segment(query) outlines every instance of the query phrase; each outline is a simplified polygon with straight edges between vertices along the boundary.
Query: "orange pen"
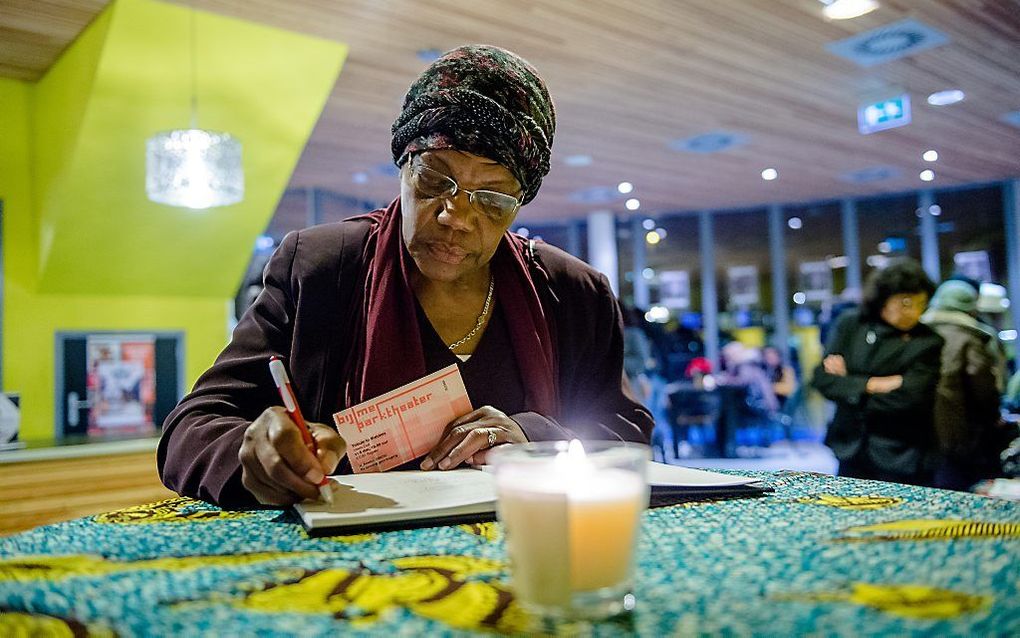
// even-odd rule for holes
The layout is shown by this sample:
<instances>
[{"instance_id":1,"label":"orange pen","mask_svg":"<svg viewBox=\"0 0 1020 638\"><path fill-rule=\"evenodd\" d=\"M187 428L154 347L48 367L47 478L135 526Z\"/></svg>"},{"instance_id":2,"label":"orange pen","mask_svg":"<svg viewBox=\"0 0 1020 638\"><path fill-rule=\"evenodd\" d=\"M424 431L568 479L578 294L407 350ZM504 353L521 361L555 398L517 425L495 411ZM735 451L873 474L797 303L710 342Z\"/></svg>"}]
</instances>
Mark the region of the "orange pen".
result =
<instances>
[{"instance_id":1,"label":"orange pen","mask_svg":"<svg viewBox=\"0 0 1020 638\"><path fill-rule=\"evenodd\" d=\"M317 459L317 446L308 428L296 399L287 371L281 359L273 355L269 362L269 369L283 401L285 409L300 431L304 444ZM319 490L323 500L327 503L332 504L333 500L328 478L324 476L319 485Z\"/></svg>"}]
</instances>

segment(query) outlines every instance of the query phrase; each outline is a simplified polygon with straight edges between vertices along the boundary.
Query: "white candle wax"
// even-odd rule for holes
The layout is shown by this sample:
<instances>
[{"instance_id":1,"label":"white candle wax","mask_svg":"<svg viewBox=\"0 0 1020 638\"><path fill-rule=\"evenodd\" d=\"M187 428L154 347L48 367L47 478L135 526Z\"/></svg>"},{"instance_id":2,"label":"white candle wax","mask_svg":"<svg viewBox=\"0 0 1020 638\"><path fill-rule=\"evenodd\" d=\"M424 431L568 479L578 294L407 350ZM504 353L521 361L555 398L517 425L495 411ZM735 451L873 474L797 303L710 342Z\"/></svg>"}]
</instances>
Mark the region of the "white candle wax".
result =
<instances>
[{"instance_id":1,"label":"white candle wax","mask_svg":"<svg viewBox=\"0 0 1020 638\"><path fill-rule=\"evenodd\" d=\"M556 463L508 468L499 474L500 516L507 530L508 549L512 560L514 585L523 600L544 605L563 605L569 602L571 593L596 590L617 585L629 579L640 514L648 502L647 486L642 476L636 472L617 468L600 469L585 461L582 455L580 462L573 458L567 463Z\"/></svg>"}]
</instances>

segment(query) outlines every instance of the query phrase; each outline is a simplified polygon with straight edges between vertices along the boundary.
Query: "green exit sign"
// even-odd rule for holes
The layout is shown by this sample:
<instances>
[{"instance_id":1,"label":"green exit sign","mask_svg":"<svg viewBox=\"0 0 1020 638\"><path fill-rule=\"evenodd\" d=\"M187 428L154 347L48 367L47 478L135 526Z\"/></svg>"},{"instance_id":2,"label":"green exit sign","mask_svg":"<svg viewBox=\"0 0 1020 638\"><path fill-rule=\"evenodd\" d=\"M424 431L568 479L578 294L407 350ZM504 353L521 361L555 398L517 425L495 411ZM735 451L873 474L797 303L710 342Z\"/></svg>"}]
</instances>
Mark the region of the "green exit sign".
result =
<instances>
[{"instance_id":1,"label":"green exit sign","mask_svg":"<svg viewBox=\"0 0 1020 638\"><path fill-rule=\"evenodd\" d=\"M904 94L892 98L861 105L858 109L858 125L860 134L869 134L874 132L906 125L911 121L910 104L909 95Z\"/></svg>"}]
</instances>

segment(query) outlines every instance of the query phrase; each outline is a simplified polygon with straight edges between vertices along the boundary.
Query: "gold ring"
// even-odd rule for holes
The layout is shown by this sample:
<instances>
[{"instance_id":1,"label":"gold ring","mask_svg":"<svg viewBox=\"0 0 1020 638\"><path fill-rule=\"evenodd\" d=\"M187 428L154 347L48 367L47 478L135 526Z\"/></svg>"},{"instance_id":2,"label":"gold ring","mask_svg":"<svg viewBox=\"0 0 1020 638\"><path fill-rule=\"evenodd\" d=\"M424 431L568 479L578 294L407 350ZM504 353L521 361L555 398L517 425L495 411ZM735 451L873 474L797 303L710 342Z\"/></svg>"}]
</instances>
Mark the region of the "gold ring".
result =
<instances>
[{"instance_id":1,"label":"gold ring","mask_svg":"<svg viewBox=\"0 0 1020 638\"><path fill-rule=\"evenodd\" d=\"M494 447L496 444L496 431L490 428L488 435L488 447Z\"/></svg>"}]
</instances>

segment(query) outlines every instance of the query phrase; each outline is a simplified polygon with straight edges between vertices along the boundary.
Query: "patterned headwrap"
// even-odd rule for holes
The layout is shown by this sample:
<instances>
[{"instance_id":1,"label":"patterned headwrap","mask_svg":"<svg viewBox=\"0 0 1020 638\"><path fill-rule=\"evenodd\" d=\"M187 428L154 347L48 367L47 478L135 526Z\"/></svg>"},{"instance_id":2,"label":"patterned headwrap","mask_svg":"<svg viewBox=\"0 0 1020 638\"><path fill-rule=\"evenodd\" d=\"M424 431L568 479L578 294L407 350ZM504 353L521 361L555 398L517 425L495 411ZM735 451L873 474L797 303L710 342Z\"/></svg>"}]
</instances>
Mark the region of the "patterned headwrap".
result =
<instances>
[{"instance_id":1,"label":"patterned headwrap","mask_svg":"<svg viewBox=\"0 0 1020 638\"><path fill-rule=\"evenodd\" d=\"M553 104L544 83L529 63L510 51L489 45L467 45L450 51L430 65L408 89L401 112L392 126L391 148L396 165L401 166L415 153L427 150L451 148L475 154L498 162L510 171L522 185L524 205L533 199L550 167L551 146L555 129L555 113Z\"/></svg>"}]
</instances>

